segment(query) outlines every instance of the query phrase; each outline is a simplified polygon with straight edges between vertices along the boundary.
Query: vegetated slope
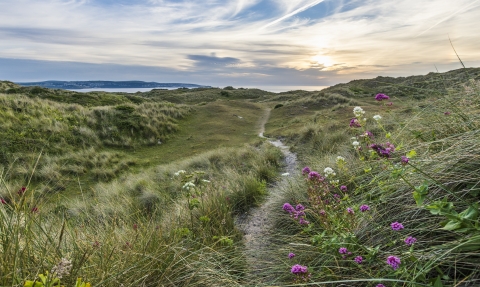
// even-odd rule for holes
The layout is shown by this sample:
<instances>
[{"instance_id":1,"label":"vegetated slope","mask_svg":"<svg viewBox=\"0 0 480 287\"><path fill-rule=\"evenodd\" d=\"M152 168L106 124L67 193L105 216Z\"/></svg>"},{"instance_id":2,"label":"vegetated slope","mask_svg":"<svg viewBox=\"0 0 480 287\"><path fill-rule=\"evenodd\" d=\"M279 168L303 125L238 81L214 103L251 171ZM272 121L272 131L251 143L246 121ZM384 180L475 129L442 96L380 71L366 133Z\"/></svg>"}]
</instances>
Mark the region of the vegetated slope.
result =
<instances>
[{"instance_id":1,"label":"vegetated slope","mask_svg":"<svg viewBox=\"0 0 480 287\"><path fill-rule=\"evenodd\" d=\"M361 101L348 103L338 107L321 109L299 119L304 126L303 130L286 130L285 134L300 153L301 159L309 168L286 188L283 200L277 203L277 236L270 241L270 254L279 254L269 267L269 275L279 278L280 282L305 282L328 286L347 284L355 286L439 286L477 286L480 281L480 237L479 224L480 148L478 141L480 130L480 83L476 69L453 71L439 76L458 80L433 83L431 74L423 77L432 81L421 86L418 76L396 79L409 85L415 78L415 86L420 86L425 97L416 98L411 94L396 94L408 89L400 85L382 82L393 89L389 101L375 101L375 94L363 95ZM292 103L271 111L279 113L283 109L293 112L299 107ZM308 271L299 267L293 268L295 264L308 267ZM286 119L283 123L288 127L292 120ZM354 81L366 85L369 80ZM277 123L281 123L281 116L277 115ZM296 255L288 260L289 252ZM352 118L359 121L350 125ZM387 90L379 88L379 93Z\"/></svg>"}]
</instances>

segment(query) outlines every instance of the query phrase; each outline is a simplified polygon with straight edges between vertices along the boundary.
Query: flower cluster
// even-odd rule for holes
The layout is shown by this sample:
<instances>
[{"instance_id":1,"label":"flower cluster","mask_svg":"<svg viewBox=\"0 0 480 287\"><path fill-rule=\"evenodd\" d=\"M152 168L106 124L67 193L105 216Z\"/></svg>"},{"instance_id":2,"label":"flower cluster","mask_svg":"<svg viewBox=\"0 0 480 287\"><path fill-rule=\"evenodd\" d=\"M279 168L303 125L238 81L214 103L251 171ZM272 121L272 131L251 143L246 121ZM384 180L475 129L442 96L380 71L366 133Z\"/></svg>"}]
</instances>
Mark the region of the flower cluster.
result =
<instances>
[{"instance_id":1,"label":"flower cluster","mask_svg":"<svg viewBox=\"0 0 480 287\"><path fill-rule=\"evenodd\" d=\"M384 145L386 146L379 144L371 144L369 147L376 152L378 156L388 158L390 158L392 154L395 150L395 146L389 142L388 142Z\"/></svg>"},{"instance_id":2,"label":"flower cluster","mask_svg":"<svg viewBox=\"0 0 480 287\"><path fill-rule=\"evenodd\" d=\"M285 203L282 208L283 208L283 210L289 213L291 217L295 219L296 220L298 220L301 225L308 225L309 223L305 218L305 211L304 213L305 208L302 204L298 204L295 208L289 203Z\"/></svg>"},{"instance_id":3,"label":"flower cluster","mask_svg":"<svg viewBox=\"0 0 480 287\"><path fill-rule=\"evenodd\" d=\"M390 97L384 94L380 93L375 96L375 100L378 101L386 100L390 99Z\"/></svg>"},{"instance_id":4,"label":"flower cluster","mask_svg":"<svg viewBox=\"0 0 480 287\"><path fill-rule=\"evenodd\" d=\"M408 237L404 240L404 241L406 245L410 246L414 244L417 240L417 239L411 236L410 236Z\"/></svg>"},{"instance_id":5,"label":"flower cluster","mask_svg":"<svg viewBox=\"0 0 480 287\"><path fill-rule=\"evenodd\" d=\"M183 190L190 191L188 190L193 189L195 188L195 184L192 182L188 182L184 184L182 188Z\"/></svg>"},{"instance_id":6,"label":"flower cluster","mask_svg":"<svg viewBox=\"0 0 480 287\"><path fill-rule=\"evenodd\" d=\"M398 268L401 263L401 261L399 257L393 256L389 256L386 261L388 265L390 265L395 271Z\"/></svg>"},{"instance_id":7,"label":"flower cluster","mask_svg":"<svg viewBox=\"0 0 480 287\"><path fill-rule=\"evenodd\" d=\"M308 268L307 266L303 266L299 264L295 264L297 265L293 265L291 269L291 273L297 275L301 274L305 274L308 273Z\"/></svg>"},{"instance_id":8,"label":"flower cluster","mask_svg":"<svg viewBox=\"0 0 480 287\"><path fill-rule=\"evenodd\" d=\"M176 176L178 176L182 174L186 173L186 171L184 170L180 170L176 172L173 174Z\"/></svg>"},{"instance_id":9,"label":"flower cluster","mask_svg":"<svg viewBox=\"0 0 480 287\"><path fill-rule=\"evenodd\" d=\"M327 167L324 169L325 177L333 176L337 175L336 174L332 168L328 167Z\"/></svg>"},{"instance_id":10,"label":"flower cluster","mask_svg":"<svg viewBox=\"0 0 480 287\"><path fill-rule=\"evenodd\" d=\"M379 115L375 115L374 117L373 115L373 119L376 121L379 121L383 118Z\"/></svg>"},{"instance_id":11,"label":"flower cluster","mask_svg":"<svg viewBox=\"0 0 480 287\"><path fill-rule=\"evenodd\" d=\"M72 265L71 261L67 260L66 258L62 258L60 262L55 266L51 269L51 273L56 275L57 278L61 279L65 276L68 276L70 273L72 266Z\"/></svg>"},{"instance_id":12,"label":"flower cluster","mask_svg":"<svg viewBox=\"0 0 480 287\"><path fill-rule=\"evenodd\" d=\"M361 205L359 209L360 209L361 212L365 212L370 210L370 207L367 205Z\"/></svg>"},{"instance_id":13,"label":"flower cluster","mask_svg":"<svg viewBox=\"0 0 480 287\"><path fill-rule=\"evenodd\" d=\"M361 127L361 125L358 119L356 118L352 118L350 121L350 122L349 126L354 128Z\"/></svg>"},{"instance_id":14,"label":"flower cluster","mask_svg":"<svg viewBox=\"0 0 480 287\"><path fill-rule=\"evenodd\" d=\"M397 231L404 229L404 227L401 223L397 222L392 222L390 226L391 226L392 230Z\"/></svg>"},{"instance_id":15,"label":"flower cluster","mask_svg":"<svg viewBox=\"0 0 480 287\"><path fill-rule=\"evenodd\" d=\"M362 108L357 106L357 108L356 106L353 110L354 115L358 118L364 116L365 112Z\"/></svg>"}]
</instances>

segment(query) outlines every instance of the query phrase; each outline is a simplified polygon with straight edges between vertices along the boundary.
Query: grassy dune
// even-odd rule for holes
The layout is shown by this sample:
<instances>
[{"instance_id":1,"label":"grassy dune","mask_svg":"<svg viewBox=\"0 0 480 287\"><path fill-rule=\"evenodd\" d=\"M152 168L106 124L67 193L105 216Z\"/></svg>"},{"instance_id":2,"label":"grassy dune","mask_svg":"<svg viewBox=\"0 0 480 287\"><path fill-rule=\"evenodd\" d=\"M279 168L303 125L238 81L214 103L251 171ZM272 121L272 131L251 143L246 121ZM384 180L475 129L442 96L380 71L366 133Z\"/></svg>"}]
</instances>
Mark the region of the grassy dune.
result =
<instances>
[{"instance_id":1,"label":"grassy dune","mask_svg":"<svg viewBox=\"0 0 480 287\"><path fill-rule=\"evenodd\" d=\"M92 286L255 286L243 253L242 235L234 225L235 216L262 202L267 194L266 187L275 181L282 168L282 152L256 136L266 107L271 109L271 117L266 126L266 135L284 138L303 164L319 174L291 175L289 184L283 186L273 214L275 236L267 239L269 248L258 250L258 258L271 258L259 272L266 272L276 286L311 284L319 286L477 286L480 279L479 179L479 69L466 69L440 74L402 78L381 77L342 84L317 92L293 91L275 94L253 89L196 89L160 90L132 95L121 93L78 93L37 88L23 88L9 82L0 82L1 155L0 178L0 286L34 286L33 280L39 280L36 286L54 286L57 281L66 286L80 286L88 281ZM386 93L390 100L374 101L377 93Z\"/></svg>"}]
</instances>

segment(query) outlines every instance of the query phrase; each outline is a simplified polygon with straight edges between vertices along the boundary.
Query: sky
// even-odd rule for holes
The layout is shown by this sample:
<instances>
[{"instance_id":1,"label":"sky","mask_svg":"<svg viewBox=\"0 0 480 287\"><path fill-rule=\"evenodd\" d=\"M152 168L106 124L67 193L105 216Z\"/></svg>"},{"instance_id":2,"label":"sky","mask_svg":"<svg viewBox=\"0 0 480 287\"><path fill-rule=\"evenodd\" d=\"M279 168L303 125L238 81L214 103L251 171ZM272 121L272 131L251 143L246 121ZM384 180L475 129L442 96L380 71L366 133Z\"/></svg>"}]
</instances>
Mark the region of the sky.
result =
<instances>
[{"instance_id":1,"label":"sky","mask_svg":"<svg viewBox=\"0 0 480 287\"><path fill-rule=\"evenodd\" d=\"M286 86L327 86L352 80L382 76L402 76L426 74L430 72L443 72L461 67L451 44L467 67L480 67L480 0L189 0L0 0L0 79L18 82L52 80L136 80L200 84L223 87L229 85L236 87L273 85Z\"/></svg>"}]
</instances>

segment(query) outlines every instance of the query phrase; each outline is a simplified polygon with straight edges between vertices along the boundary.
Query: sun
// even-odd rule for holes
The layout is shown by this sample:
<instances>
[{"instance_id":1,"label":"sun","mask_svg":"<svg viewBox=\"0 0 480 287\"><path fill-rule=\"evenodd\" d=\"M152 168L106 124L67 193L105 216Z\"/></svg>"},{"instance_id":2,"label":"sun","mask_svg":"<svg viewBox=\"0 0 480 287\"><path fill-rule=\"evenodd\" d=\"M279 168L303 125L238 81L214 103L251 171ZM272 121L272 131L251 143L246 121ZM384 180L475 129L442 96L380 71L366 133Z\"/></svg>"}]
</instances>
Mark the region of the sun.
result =
<instances>
[{"instance_id":1,"label":"sun","mask_svg":"<svg viewBox=\"0 0 480 287\"><path fill-rule=\"evenodd\" d=\"M334 65L335 64L332 58L327 56L321 55L315 55L317 56L313 56L312 59L313 62L323 66L326 67L330 67Z\"/></svg>"}]
</instances>

